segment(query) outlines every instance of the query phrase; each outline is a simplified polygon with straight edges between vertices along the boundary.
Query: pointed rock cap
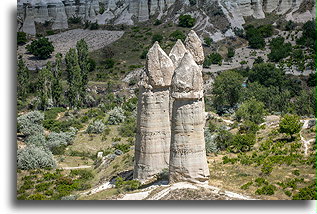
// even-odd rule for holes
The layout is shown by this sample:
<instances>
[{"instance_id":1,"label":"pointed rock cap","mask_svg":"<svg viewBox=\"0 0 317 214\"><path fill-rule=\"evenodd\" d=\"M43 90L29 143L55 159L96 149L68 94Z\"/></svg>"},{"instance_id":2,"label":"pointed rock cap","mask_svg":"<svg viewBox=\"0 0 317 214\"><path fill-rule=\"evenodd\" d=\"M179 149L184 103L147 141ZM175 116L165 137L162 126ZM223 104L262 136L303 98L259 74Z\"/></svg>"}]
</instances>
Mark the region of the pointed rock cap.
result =
<instances>
[{"instance_id":1,"label":"pointed rock cap","mask_svg":"<svg viewBox=\"0 0 317 214\"><path fill-rule=\"evenodd\" d=\"M204 60L204 54L201 40L195 32L196 31L191 30L187 37L185 41L185 46L187 50L191 53L194 58L195 62L199 65L203 64Z\"/></svg>"},{"instance_id":2,"label":"pointed rock cap","mask_svg":"<svg viewBox=\"0 0 317 214\"><path fill-rule=\"evenodd\" d=\"M199 99L203 97L203 88L202 67L198 65L197 65L191 53L187 52L182 59L179 65L176 69L173 76L172 83L172 97L176 99Z\"/></svg>"},{"instance_id":3,"label":"pointed rock cap","mask_svg":"<svg viewBox=\"0 0 317 214\"><path fill-rule=\"evenodd\" d=\"M175 66L175 67L179 67L178 66L185 53L188 52L181 40L178 39L174 46L173 47L169 55L170 59L172 60Z\"/></svg>"},{"instance_id":4,"label":"pointed rock cap","mask_svg":"<svg viewBox=\"0 0 317 214\"><path fill-rule=\"evenodd\" d=\"M153 86L154 87L166 87L171 85L171 80L175 69L174 65L172 61L168 56L161 48L157 41L155 43L148 52L147 56L146 67L146 72L148 76L149 80L149 84Z\"/></svg>"}]
</instances>

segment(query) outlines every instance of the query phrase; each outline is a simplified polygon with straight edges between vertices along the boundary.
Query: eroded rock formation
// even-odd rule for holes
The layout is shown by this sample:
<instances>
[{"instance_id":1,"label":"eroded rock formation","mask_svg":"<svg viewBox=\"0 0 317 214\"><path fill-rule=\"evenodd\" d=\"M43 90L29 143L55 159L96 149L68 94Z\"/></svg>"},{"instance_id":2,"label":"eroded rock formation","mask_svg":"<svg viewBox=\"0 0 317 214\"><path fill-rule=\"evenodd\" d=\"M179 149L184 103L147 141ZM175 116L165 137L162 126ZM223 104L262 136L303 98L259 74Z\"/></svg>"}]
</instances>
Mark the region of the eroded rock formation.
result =
<instances>
[{"instance_id":1,"label":"eroded rock formation","mask_svg":"<svg viewBox=\"0 0 317 214\"><path fill-rule=\"evenodd\" d=\"M171 134L170 123L170 116L169 112L170 106L170 88L172 76L175 69L172 61L161 48L158 43L155 43L148 53L147 58L146 68L141 81L140 86L138 105L137 130L135 148L135 157L134 178L143 181L161 172L164 168L168 168L169 161L170 139Z\"/></svg>"},{"instance_id":2,"label":"eroded rock formation","mask_svg":"<svg viewBox=\"0 0 317 214\"><path fill-rule=\"evenodd\" d=\"M195 32L190 32L186 41L187 46L190 47L180 62L173 75L171 90L171 96L173 100L172 112L171 135L170 160L169 167L169 181L173 183L181 181L198 182L204 182L209 180L209 171L207 163L205 146L204 131L206 116L204 108L203 91L202 67L195 63L203 61L204 57L202 49L200 49L201 43ZM190 53L194 53L196 57L195 57Z\"/></svg>"},{"instance_id":3,"label":"eroded rock formation","mask_svg":"<svg viewBox=\"0 0 317 214\"><path fill-rule=\"evenodd\" d=\"M135 159L134 178L140 180L145 181L154 175L159 173L165 168L169 168L169 179L171 183L183 181L194 182L204 182L208 180L209 176L209 170L207 164L204 135L204 129L206 117L204 108L203 89L202 66L196 63L202 64L204 57L202 46L200 40L194 31L191 31L186 40L186 46L179 40L176 42L168 57L156 42L148 52L146 68L140 86L140 93L138 106L137 129L137 133L135 151Z\"/></svg>"},{"instance_id":4,"label":"eroded rock formation","mask_svg":"<svg viewBox=\"0 0 317 214\"><path fill-rule=\"evenodd\" d=\"M194 28L197 32L206 31L207 34L218 30L224 30L224 22L229 22L232 29L235 27L241 28L244 23L244 17L251 16L257 19L264 19L267 13L276 13L280 15L285 15L285 20L292 20L296 22L304 22L312 19L316 17L315 8L315 1L311 0L203 0L197 0L195 5L191 5L188 0L179 1L173 0L18 0L18 13L19 29L31 34L35 34L35 22L43 23L48 21L53 23L53 29L64 29L68 28L68 18L75 16L81 17L83 21L97 22L100 24L109 24L120 25L118 24L132 25L138 22L150 21L150 17L169 21L178 22L177 14L190 13L197 19L197 24ZM216 22L212 22L215 15L219 21L219 16L223 16L223 20ZM227 36L232 36L231 31L227 31ZM214 8L211 13L210 8Z\"/></svg>"}]
</instances>

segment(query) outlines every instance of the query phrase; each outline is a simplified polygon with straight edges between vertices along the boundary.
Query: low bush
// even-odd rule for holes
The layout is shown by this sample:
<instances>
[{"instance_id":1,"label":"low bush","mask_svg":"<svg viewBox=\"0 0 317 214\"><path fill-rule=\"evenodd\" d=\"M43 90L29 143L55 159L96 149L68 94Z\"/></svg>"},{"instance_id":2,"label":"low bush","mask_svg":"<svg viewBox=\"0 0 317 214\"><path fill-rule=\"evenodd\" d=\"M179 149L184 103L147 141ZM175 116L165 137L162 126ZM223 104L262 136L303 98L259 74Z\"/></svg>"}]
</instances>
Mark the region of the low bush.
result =
<instances>
[{"instance_id":1,"label":"low bush","mask_svg":"<svg viewBox=\"0 0 317 214\"><path fill-rule=\"evenodd\" d=\"M126 191L130 191L138 189L141 185L140 181L134 180L132 180L124 181L122 177L118 177L117 179L116 177L115 186L116 188L122 190Z\"/></svg>"},{"instance_id":2,"label":"low bush","mask_svg":"<svg viewBox=\"0 0 317 214\"><path fill-rule=\"evenodd\" d=\"M121 123L125 120L124 112L123 112L122 108L118 107L116 107L109 112L108 124L111 125L117 125Z\"/></svg>"},{"instance_id":3,"label":"low bush","mask_svg":"<svg viewBox=\"0 0 317 214\"><path fill-rule=\"evenodd\" d=\"M35 134L43 133L44 131L42 124L41 124L44 119L44 114L38 111L33 111L28 113L27 113L17 118L18 131L23 133L23 134L27 136Z\"/></svg>"},{"instance_id":4,"label":"low bush","mask_svg":"<svg viewBox=\"0 0 317 214\"><path fill-rule=\"evenodd\" d=\"M275 186L271 184L267 185L266 185L261 188L257 189L255 193L255 194L260 195L274 195L275 191L277 190L276 186Z\"/></svg>"},{"instance_id":5,"label":"low bush","mask_svg":"<svg viewBox=\"0 0 317 214\"><path fill-rule=\"evenodd\" d=\"M30 145L23 149L18 150L17 153L17 168L20 169L24 169L29 170L27 169L47 168L52 168L56 166L56 164L53 156L51 152L43 149L44 148L39 148L32 145Z\"/></svg>"},{"instance_id":6,"label":"low bush","mask_svg":"<svg viewBox=\"0 0 317 214\"><path fill-rule=\"evenodd\" d=\"M239 134L235 135L230 143L229 147L228 145L228 150L231 152L235 153L244 152L250 151L252 147L255 143L255 135L253 134Z\"/></svg>"},{"instance_id":7,"label":"low bush","mask_svg":"<svg viewBox=\"0 0 317 214\"><path fill-rule=\"evenodd\" d=\"M186 38L186 36L182 31L178 30L177 30L173 32L172 32L169 37L171 39L169 40L176 41L179 39L184 42Z\"/></svg>"},{"instance_id":8,"label":"low bush","mask_svg":"<svg viewBox=\"0 0 317 214\"><path fill-rule=\"evenodd\" d=\"M249 187L254 183L251 181L241 186L240 189L246 190L250 188Z\"/></svg>"},{"instance_id":9,"label":"low bush","mask_svg":"<svg viewBox=\"0 0 317 214\"><path fill-rule=\"evenodd\" d=\"M105 124L101 121L103 120L94 120L96 121L91 122L88 126L86 130L86 133L93 134L101 134L105 129Z\"/></svg>"},{"instance_id":10,"label":"low bush","mask_svg":"<svg viewBox=\"0 0 317 214\"><path fill-rule=\"evenodd\" d=\"M310 186L299 189L299 192L293 195L292 199L295 200L315 200L317 199L316 192L316 185L315 183L311 185Z\"/></svg>"},{"instance_id":11,"label":"low bush","mask_svg":"<svg viewBox=\"0 0 317 214\"><path fill-rule=\"evenodd\" d=\"M130 149L130 145L128 144L115 144L114 148L120 150L124 153L127 153Z\"/></svg>"},{"instance_id":12,"label":"low bush","mask_svg":"<svg viewBox=\"0 0 317 214\"><path fill-rule=\"evenodd\" d=\"M212 53L208 55L208 57L207 55L203 64L204 67L208 67L212 64L215 64L222 65L222 60L223 60L222 56L218 53Z\"/></svg>"}]
</instances>

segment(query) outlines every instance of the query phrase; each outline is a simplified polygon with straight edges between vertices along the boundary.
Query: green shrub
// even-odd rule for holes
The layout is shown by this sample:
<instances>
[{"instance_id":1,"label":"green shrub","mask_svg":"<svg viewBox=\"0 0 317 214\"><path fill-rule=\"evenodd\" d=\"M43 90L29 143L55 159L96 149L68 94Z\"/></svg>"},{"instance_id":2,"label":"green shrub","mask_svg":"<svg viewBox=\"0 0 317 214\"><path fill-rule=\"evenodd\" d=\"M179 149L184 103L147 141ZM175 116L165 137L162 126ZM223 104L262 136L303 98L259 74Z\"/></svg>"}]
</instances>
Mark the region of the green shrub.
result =
<instances>
[{"instance_id":1,"label":"green shrub","mask_svg":"<svg viewBox=\"0 0 317 214\"><path fill-rule=\"evenodd\" d=\"M48 190L48 188L53 184L49 182L45 182L43 183L42 183L35 185L35 188L37 192L42 192Z\"/></svg>"},{"instance_id":2,"label":"green shrub","mask_svg":"<svg viewBox=\"0 0 317 214\"><path fill-rule=\"evenodd\" d=\"M56 164L53 156L51 152L31 145L17 151L17 168L20 169L28 169L47 168L51 168L56 166Z\"/></svg>"},{"instance_id":3,"label":"green shrub","mask_svg":"<svg viewBox=\"0 0 317 214\"><path fill-rule=\"evenodd\" d=\"M17 32L17 44L19 45L23 45L27 42L26 33L24 32Z\"/></svg>"},{"instance_id":4,"label":"green shrub","mask_svg":"<svg viewBox=\"0 0 317 214\"><path fill-rule=\"evenodd\" d=\"M89 27L90 30L98 30L99 29L99 25L96 20L95 22L91 23Z\"/></svg>"},{"instance_id":5,"label":"green shrub","mask_svg":"<svg viewBox=\"0 0 317 214\"><path fill-rule=\"evenodd\" d=\"M44 114L44 119L47 120L51 120L56 119L59 113L64 112L65 112L66 109L61 107L56 107L45 111Z\"/></svg>"},{"instance_id":6,"label":"green shrub","mask_svg":"<svg viewBox=\"0 0 317 214\"><path fill-rule=\"evenodd\" d=\"M130 191L138 189L141 185L140 181L134 180L124 181L122 177L117 177L119 178L116 178L115 186L117 189L121 189L126 191Z\"/></svg>"},{"instance_id":7,"label":"green shrub","mask_svg":"<svg viewBox=\"0 0 317 214\"><path fill-rule=\"evenodd\" d=\"M96 120L92 122L91 122L88 126L86 130L86 133L93 134L100 134L105 130L105 126L103 122L101 121L103 120Z\"/></svg>"},{"instance_id":8,"label":"green shrub","mask_svg":"<svg viewBox=\"0 0 317 214\"><path fill-rule=\"evenodd\" d=\"M275 188L277 187L271 184L268 185L264 186L263 187L256 190L255 194L260 195L274 195L275 192L277 188Z\"/></svg>"},{"instance_id":9,"label":"green shrub","mask_svg":"<svg viewBox=\"0 0 317 214\"><path fill-rule=\"evenodd\" d=\"M299 189L299 192L293 195L292 200L315 200L317 199L316 192L316 185L315 183L311 185L310 186Z\"/></svg>"},{"instance_id":10,"label":"green shrub","mask_svg":"<svg viewBox=\"0 0 317 214\"><path fill-rule=\"evenodd\" d=\"M43 133L44 131L42 124L41 124L44 118L44 114L38 111L33 111L28 113L27 113L17 118L18 131L22 132L23 134L28 136L30 135Z\"/></svg>"},{"instance_id":11,"label":"green shrub","mask_svg":"<svg viewBox=\"0 0 317 214\"><path fill-rule=\"evenodd\" d=\"M208 128L206 129L205 129L204 133L205 141L205 145L206 153L216 153L220 150L219 149L217 145L216 136L213 136Z\"/></svg>"},{"instance_id":12,"label":"green shrub","mask_svg":"<svg viewBox=\"0 0 317 214\"><path fill-rule=\"evenodd\" d=\"M290 54L292 50L292 45L289 43L284 43L284 38L282 37L276 37L278 38L273 38L270 43L270 47L271 51L268 55L268 57L271 61L275 62L279 62L282 59L290 55Z\"/></svg>"},{"instance_id":13,"label":"green shrub","mask_svg":"<svg viewBox=\"0 0 317 214\"><path fill-rule=\"evenodd\" d=\"M272 170L273 172L273 164L271 163L265 162L262 167L261 169L261 173L265 174L263 175L267 175L271 174Z\"/></svg>"},{"instance_id":14,"label":"green shrub","mask_svg":"<svg viewBox=\"0 0 317 214\"><path fill-rule=\"evenodd\" d=\"M235 53L235 50L231 47L228 48L227 57L230 58L234 57Z\"/></svg>"},{"instance_id":15,"label":"green shrub","mask_svg":"<svg viewBox=\"0 0 317 214\"><path fill-rule=\"evenodd\" d=\"M229 151L234 153L245 152L250 151L252 147L255 143L255 135L253 134L247 134L241 135L243 134L239 134L235 135L230 143L229 147L228 148Z\"/></svg>"},{"instance_id":16,"label":"green shrub","mask_svg":"<svg viewBox=\"0 0 317 214\"><path fill-rule=\"evenodd\" d=\"M287 114L286 113L280 122L279 127L279 131L280 133L284 133L290 136L292 136L295 134L299 133L301 129L302 125L301 121L300 123L300 118L296 115Z\"/></svg>"},{"instance_id":17,"label":"green shrub","mask_svg":"<svg viewBox=\"0 0 317 214\"><path fill-rule=\"evenodd\" d=\"M122 108L118 107L116 107L109 112L108 124L111 125L116 125L123 122L125 120L125 116L123 111Z\"/></svg>"},{"instance_id":18,"label":"green shrub","mask_svg":"<svg viewBox=\"0 0 317 214\"><path fill-rule=\"evenodd\" d=\"M196 19L191 17L191 15L181 15L180 14L179 19L178 25L181 27L185 27L190 28L194 26L196 22Z\"/></svg>"},{"instance_id":19,"label":"green shrub","mask_svg":"<svg viewBox=\"0 0 317 214\"><path fill-rule=\"evenodd\" d=\"M35 56L41 59L45 59L49 58L54 50L54 45L53 47L52 42L49 41L48 38L42 37L34 41L30 44L26 46L27 51L31 53Z\"/></svg>"},{"instance_id":20,"label":"green shrub","mask_svg":"<svg viewBox=\"0 0 317 214\"><path fill-rule=\"evenodd\" d=\"M156 19L154 23L155 26L157 26L163 23L162 22L162 21L158 19Z\"/></svg>"},{"instance_id":21,"label":"green shrub","mask_svg":"<svg viewBox=\"0 0 317 214\"><path fill-rule=\"evenodd\" d=\"M244 120L246 121L247 120L252 122L256 124L259 124L265 121L264 120L263 118L265 114L264 103L260 102L253 98L243 102L236 112L235 115L236 119L239 121Z\"/></svg>"},{"instance_id":22,"label":"green shrub","mask_svg":"<svg viewBox=\"0 0 317 214\"><path fill-rule=\"evenodd\" d=\"M73 24L80 24L82 22L82 18L78 16L73 15L72 17L68 18L68 23Z\"/></svg>"},{"instance_id":23,"label":"green shrub","mask_svg":"<svg viewBox=\"0 0 317 214\"><path fill-rule=\"evenodd\" d=\"M26 143L29 145L33 145L37 147L44 147L46 143L46 139L44 135L41 133L37 133L35 134L34 134L30 136L26 139Z\"/></svg>"},{"instance_id":24,"label":"green shrub","mask_svg":"<svg viewBox=\"0 0 317 214\"><path fill-rule=\"evenodd\" d=\"M177 30L173 32L172 32L169 37L171 39L169 40L176 41L179 39L184 42L186 38L186 36L182 31L178 30Z\"/></svg>"},{"instance_id":25,"label":"green shrub","mask_svg":"<svg viewBox=\"0 0 317 214\"><path fill-rule=\"evenodd\" d=\"M258 28L256 28L253 26L248 26L245 28L246 32L246 38L248 41L251 48L260 49L265 47L265 41L261 32Z\"/></svg>"},{"instance_id":26,"label":"green shrub","mask_svg":"<svg viewBox=\"0 0 317 214\"><path fill-rule=\"evenodd\" d=\"M163 38L162 34L154 34L152 37L152 43L155 43L156 41L160 43L161 41L162 43Z\"/></svg>"},{"instance_id":27,"label":"green shrub","mask_svg":"<svg viewBox=\"0 0 317 214\"><path fill-rule=\"evenodd\" d=\"M210 47L213 41L213 39L209 37L204 37L204 42L206 46Z\"/></svg>"},{"instance_id":28,"label":"green shrub","mask_svg":"<svg viewBox=\"0 0 317 214\"><path fill-rule=\"evenodd\" d=\"M115 61L111 58L107 58L107 60L106 58L104 62L101 63L104 64L106 69L110 69L114 67L115 63Z\"/></svg>"},{"instance_id":29,"label":"green shrub","mask_svg":"<svg viewBox=\"0 0 317 214\"><path fill-rule=\"evenodd\" d=\"M94 176L91 170L83 169L77 169L75 170L71 170L70 175L73 176L79 176L79 179L82 180L86 181L91 179L95 177Z\"/></svg>"},{"instance_id":30,"label":"green shrub","mask_svg":"<svg viewBox=\"0 0 317 214\"><path fill-rule=\"evenodd\" d=\"M75 136L75 132L62 132L58 133L54 132L51 132L48 136L46 143L46 146L51 150L54 148L62 146L66 146L72 144L72 142Z\"/></svg>"},{"instance_id":31,"label":"green shrub","mask_svg":"<svg viewBox=\"0 0 317 214\"><path fill-rule=\"evenodd\" d=\"M28 200L49 200L46 198L47 197L41 194L37 193L37 194L30 195L27 199Z\"/></svg>"},{"instance_id":32,"label":"green shrub","mask_svg":"<svg viewBox=\"0 0 317 214\"><path fill-rule=\"evenodd\" d=\"M240 189L246 190L250 188L249 187L254 183L251 181L241 186Z\"/></svg>"},{"instance_id":33,"label":"green shrub","mask_svg":"<svg viewBox=\"0 0 317 214\"><path fill-rule=\"evenodd\" d=\"M140 59L146 59L147 53L148 55L148 50L146 49L147 50L143 50L140 56Z\"/></svg>"},{"instance_id":34,"label":"green shrub","mask_svg":"<svg viewBox=\"0 0 317 214\"><path fill-rule=\"evenodd\" d=\"M212 53L208 55L205 59L205 60L203 64L204 67L208 67L212 64L215 64L222 65L222 60L223 60L222 56L218 53Z\"/></svg>"},{"instance_id":35,"label":"green shrub","mask_svg":"<svg viewBox=\"0 0 317 214\"><path fill-rule=\"evenodd\" d=\"M117 144L113 147L116 147L114 148L120 150L124 153L125 153L129 152L130 148L130 145L128 144Z\"/></svg>"}]
</instances>

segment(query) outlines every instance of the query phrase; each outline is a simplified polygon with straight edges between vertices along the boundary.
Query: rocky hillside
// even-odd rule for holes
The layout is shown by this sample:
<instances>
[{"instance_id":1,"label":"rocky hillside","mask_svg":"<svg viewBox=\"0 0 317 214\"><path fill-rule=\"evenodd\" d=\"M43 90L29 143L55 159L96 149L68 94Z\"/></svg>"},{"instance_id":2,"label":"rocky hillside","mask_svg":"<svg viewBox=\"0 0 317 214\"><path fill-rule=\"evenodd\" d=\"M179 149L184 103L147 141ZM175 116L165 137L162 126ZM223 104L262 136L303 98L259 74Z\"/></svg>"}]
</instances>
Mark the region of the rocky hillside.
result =
<instances>
[{"instance_id":1,"label":"rocky hillside","mask_svg":"<svg viewBox=\"0 0 317 214\"><path fill-rule=\"evenodd\" d=\"M225 36L230 36L234 35L233 28L242 28L246 18L262 19L267 18L273 14L281 17L282 19L291 20L295 22L305 22L315 18L315 4L313 0L182 0L84 0L18 0L18 30L34 35L36 34L36 23L50 24L53 30L60 29L67 29L69 18L80 17L81 21L97 22L99 24L132 25L154 19L160 19L166 22L171 21L175 23L180 14L190 14L198 20L194 28L199 33L203 32L215 39L218 40Z\"/></svg>"}]
</instances>

